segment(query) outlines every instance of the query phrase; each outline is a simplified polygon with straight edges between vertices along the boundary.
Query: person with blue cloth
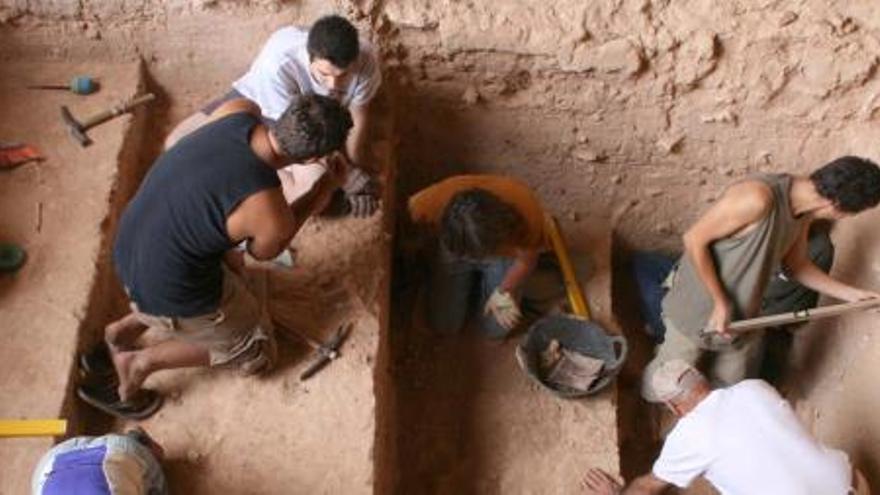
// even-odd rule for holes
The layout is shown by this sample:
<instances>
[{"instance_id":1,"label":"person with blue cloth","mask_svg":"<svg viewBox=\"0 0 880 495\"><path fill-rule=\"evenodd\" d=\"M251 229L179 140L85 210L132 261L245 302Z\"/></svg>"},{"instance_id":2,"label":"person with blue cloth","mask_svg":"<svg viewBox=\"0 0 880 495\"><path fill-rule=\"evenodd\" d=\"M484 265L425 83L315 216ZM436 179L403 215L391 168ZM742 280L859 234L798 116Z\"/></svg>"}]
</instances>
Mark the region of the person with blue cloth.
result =
<instances>
[{"instance_id":1,"label":"person with blue cloth","mask_svg":"<svg viewBox=\"0 0 880 495\"><path fill-rule=\"evenodd\" d=\"M32 495L167 495L169 491L161 465L164 454L162 447L140 428L134 428L123 434L109 434L97 437L80 436L69 439L55 446L44 455L38 463L32 478Z\"/></svg>"}]
</instances>

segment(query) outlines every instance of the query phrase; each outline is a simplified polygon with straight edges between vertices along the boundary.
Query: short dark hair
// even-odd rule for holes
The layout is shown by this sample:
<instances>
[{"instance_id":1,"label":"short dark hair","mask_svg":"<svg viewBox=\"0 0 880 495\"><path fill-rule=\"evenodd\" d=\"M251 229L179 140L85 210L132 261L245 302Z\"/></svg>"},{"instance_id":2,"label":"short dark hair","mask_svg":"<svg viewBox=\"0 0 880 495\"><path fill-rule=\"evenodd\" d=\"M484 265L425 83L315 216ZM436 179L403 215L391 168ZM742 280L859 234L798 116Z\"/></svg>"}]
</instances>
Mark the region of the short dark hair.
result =
<instances>
[{"instance_id":1,"label":"short dark hair","mask_svg":"<svg viewBox=\"0 0 880 495\"><path fill-rule=\"evenodd\" d=\"M313 24L308 33L307 48L310 60L325 59L338 68L345 69L358 57L360 48L359 43L358 33L354 26L346 19L337 15L329 15L321 18Z\"/></svg>"},{"instance_id":2,"label":"short dark hair","mask_svg":"<svg viewBox=\"0 0 880 495\"><path fill-rule=\"evenodd\" d=\"M520 235L524 221L519 212L492 193L478 187L455 193L445 208L440 224L440 240L443 246L455 256L473 258L484 258L497 253L498 248Z\"/></svg>"},{"instance_id":3,"label":"short dark hair","mask_svg":"<svg viewBox=\"0 0 880 495\"><path fill-rule=\"evenodd\" d=\"M857 213L873 207L880 203L880 167L870 160L853 156L844 156L833 161L814 171L809 178L821 196L832 201L837 209L846 213Z\"/></svg>"},{"instance_id":4,"label":"short dark hair","mask_svg":"<svg viewBox=\"0 0 880 495\"><path fill-rule=\"evenodd\" d=\"M350 112L337 101L325 96L314 94L296 96L277 121L269 124L269 130L282 150L288 157L299 160L321 157L342 148L353 124Z\"/></svg>"}]
</instances>

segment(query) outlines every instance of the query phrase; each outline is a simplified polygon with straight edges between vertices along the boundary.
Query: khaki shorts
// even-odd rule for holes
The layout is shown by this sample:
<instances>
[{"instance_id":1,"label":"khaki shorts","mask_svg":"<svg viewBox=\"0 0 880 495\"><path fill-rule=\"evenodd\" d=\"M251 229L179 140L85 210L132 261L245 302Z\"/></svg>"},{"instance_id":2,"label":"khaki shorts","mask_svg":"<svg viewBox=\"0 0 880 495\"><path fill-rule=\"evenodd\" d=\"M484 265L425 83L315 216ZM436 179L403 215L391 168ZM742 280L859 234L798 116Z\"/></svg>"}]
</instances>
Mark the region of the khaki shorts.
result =
<instances>
[{"instance_id":1,"label":"khaki shorts","mask_svg":"<svg viewBox=\"0 0 880 495\"><path fill-rule=\"evenodd\" d=\"M223 290L220 307L212 313L193 317L168 317L151 315L139 312L134 302L130 305L140 321L164 338L177 339L209 348L211 366L238 367L246 374L250 374L268 370L276 363L277 349L271 322L265 316L257 299L248 289L240 276L224 266Z\"/></svg>"}]
</instances>

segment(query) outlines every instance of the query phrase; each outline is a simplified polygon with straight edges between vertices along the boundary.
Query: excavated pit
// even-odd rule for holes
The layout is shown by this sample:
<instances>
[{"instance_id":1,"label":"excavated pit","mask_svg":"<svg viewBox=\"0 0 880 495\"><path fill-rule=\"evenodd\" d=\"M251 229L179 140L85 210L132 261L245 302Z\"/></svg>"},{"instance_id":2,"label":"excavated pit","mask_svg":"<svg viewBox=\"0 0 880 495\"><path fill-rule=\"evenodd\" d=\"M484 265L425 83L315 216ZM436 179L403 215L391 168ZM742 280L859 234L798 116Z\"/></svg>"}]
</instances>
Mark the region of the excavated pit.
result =
<instances>
[{"instance_id":1,"label":"excavated pit","mask_svg":"<svg viewBox=\"0 0 880 495\"><path fill-rule=\"evenodd\" d=\"M144 174L171 126L210 98L223 93L246 68L270 32L285 24L305 25L330 11L346 14L380 49L384 78L375 153L389 165L386 217L368 222L315 222L297 243L301 262L317 267L316 285L345 286L342 307L359 325L348 354L305 387L294 382L305 348L289 341L283 371L257 383L227 373L187 372L158 375L156 384L173 393L166 410L149 424L171 448L170 479L184 493L389 493L562 492L571 490L590 462L631 477L647 469L659 443L633 388L649 351L632 316L632 295L620 273L621 247L675 249L681 233L729 182L756 172L805 172L843 153L872 156L880 105L877 65L879 7L868 2L808 0L799 3L609 0L584 3L573 0L498 2L219 0L55 0L0 3L0 140L22 140L39 146L49 160L0 175L0 239L23 243L32 256L19 274L0 277L0 319L5 339L0 351L0 417L71 417L75 433L117 426L76 406L70 395L75 350L96 340L101 326L126 308L105 256L116 217ZM611 305L635 352L616 389L587 402L557 401L531 386L513 362L511 344L493 345L470 336L445 341L413 326L408 312L417 297L396 272L391 294L391 229L405 196L444 176L472 171L513 174L525 180L560 219L575 248L601 266L587 284L595 311L613 327ZM865 315L808 328L797 340L788 387L799 401L797 410L819 437L854 454L872 480L879 480L877 431L871 419L870 377L875 374L875 318ZM83 114L137 87L142 79L160 98L150 109L95 129L96 146L84 151L73 145L58 122L57 105L72 101ZM874 213L835 234L842 244L836 272L866 287L877 286L878 268L869 255L877 244ZM0 494L24 493L32 462L52 442L46 439L0 441ZM36 94L20 90L23 83L65 81L74 72L111 73L102 93L82 100L67 94ZM40 232L34 228L42 201ZM147 68L138 76L137 59Z\"/></svg>"}]
</instances>

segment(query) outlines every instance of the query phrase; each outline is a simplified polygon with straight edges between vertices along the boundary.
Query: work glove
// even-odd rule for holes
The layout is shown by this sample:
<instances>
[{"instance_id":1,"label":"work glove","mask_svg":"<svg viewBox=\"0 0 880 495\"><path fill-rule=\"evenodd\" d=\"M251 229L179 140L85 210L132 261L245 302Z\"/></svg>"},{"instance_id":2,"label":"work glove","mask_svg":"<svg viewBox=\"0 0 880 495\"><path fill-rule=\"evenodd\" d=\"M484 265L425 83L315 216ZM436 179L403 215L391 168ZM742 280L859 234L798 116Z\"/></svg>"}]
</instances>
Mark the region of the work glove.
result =
<instances>
[{"instance_id":1,"label":"work glove","mask_svg":"<svg viewBox=\"0 0 880 495\"><path fill-rule=\"evenodd\" d=\"M509 331L513 329L519 322L522 316L519 306L513 296L508 292L496 288L488 299L484 309L485 314L491 314L502 327Z\"/></svg>"},{"instance_id":2,"label":"work glove","mask_svg":"<svg viewBox=\"0 0 880 495\"><path fill-rule=\"evenodd\" d=\"M357 218L366 218L373 215L378 209L380 204L378 183L363 170L356 168L351 168L346 181L342 188L345 193L348 212Z\"/></svg>"}]
</instances>

